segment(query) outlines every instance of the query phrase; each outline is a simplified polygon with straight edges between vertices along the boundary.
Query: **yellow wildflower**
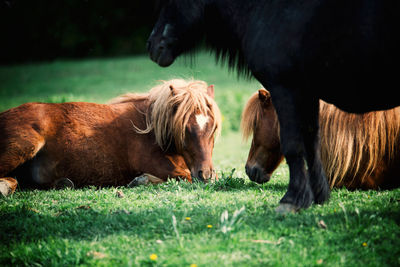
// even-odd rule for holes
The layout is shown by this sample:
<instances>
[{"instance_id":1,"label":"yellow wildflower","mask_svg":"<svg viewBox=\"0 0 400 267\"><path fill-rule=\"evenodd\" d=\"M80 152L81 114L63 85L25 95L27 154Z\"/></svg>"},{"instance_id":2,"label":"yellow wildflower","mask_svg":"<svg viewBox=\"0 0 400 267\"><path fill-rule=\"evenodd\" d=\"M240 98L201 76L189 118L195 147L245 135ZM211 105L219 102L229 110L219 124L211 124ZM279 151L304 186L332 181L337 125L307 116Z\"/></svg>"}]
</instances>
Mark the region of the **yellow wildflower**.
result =
<instances>
[{"instance_id":1,"label":"yellow wildflower","mask_svg":"<svg viewBox=\"0 0 400 267\"><path fill-rule=\"evenodd\" d=\"M365 242L363 242L362 245L363 247L367 247L367 243Z\"/></svg>"},{"instance_id":2,"label":"yellow wildflower","mask_svg":"<svg viewBox=\"0 0 400 267\"><path fill-rule=\"evenodd\" d=\"M197 267L197 264L190 264L190 267Z\"/></svg>"},{"instance_id":3,"label":"yellow wildflower","mask_svg":"<svg viewBox=\"0 0 400 267\"><path fill-rule=\"evenodd\" d=\"M155 261L156 261L158 257L157 254L151 254L150 256L150 260Z\"/></svg>"},{"instance_id":4,"label":"yellow wildflower","mask_svg":"<svg viewBox=\"0 0 400 267\"><path fill-rule=\"evenodd\" d=\"M213 226L209 224L208 226L207 224L207 228L212 228Z\"/></svg>"},{"instance_id":5,"label":"yellow wildflower","mask_svg":"<svg viewBox=\"0 0 400 267\"><path fill-rule=\"evenodd\" d=\"M191 219L191 217L185 217L186 222L187 221L190 221Z\"/></svg>"}]
</instances>

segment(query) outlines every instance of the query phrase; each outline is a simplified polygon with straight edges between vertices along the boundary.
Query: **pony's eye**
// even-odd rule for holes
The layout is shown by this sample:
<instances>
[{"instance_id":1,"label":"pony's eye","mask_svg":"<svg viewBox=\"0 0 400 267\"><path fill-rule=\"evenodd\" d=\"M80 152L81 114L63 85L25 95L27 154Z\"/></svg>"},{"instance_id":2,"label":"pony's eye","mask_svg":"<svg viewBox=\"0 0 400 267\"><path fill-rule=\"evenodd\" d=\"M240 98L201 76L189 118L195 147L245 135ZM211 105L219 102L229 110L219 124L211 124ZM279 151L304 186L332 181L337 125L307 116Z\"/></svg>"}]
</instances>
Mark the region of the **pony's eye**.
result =
<instances>
[{"instance_id":1,"label":"pony's eye","mask_svg":"<svg viewBox=\"0 0 400 267\"><path fill-rule=\"evenodd\" d=\"M195 129L191 128L187 128L187 131L191 137L196 137L197 135L197 131Z\"/></svg>"}]
</instances>

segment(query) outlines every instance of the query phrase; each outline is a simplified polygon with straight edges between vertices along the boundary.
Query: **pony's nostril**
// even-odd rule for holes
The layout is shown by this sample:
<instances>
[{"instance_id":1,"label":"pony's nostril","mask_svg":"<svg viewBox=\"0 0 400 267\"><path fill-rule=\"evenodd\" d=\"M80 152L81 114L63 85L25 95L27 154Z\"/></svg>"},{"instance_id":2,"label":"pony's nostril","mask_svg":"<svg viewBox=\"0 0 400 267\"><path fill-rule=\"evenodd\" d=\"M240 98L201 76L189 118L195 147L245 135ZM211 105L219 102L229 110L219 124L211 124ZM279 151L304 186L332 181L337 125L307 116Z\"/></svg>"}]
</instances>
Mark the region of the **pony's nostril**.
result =
<instances>
[{"instance_id":1,"label":"pony's nostril","mask_svg":"<svg viewBox=\"0 0 400 267\"><path fill-rule=\"evenodd\" d=\"M215 171L211 169L210 170L206 169L202 169L204 170L199 170L197 176L197 178L205 182L207 182L214 177L215 173Z\"/></svg>"},{"instance_id":2,"label":"pony's nostril","mask_svg":"<svg viewBox=\"0 0 400 267\"><path fill-rule=\"evenodd\" d=\"M257 172L256 168L248 166L247 164L245 168L246 172L246 173L250 179L250 180L255 181L253 180L257 177L255 177L257 174Z\"/></svg>"},{"instance_id":3,"label":"pony's nostril","mask_svg":"<svg viewBox=\"0 0 400 267\"><path fill-rule=\"evenodd\" d=\"M262 170L261 170L256 167L250 167L246 165L245 169L246 171L246 173L250 179L250 180L258 183L262 183L263 181L263 174Z\"/></svg>"},{"instance_id":4,"label":"pony's nostril","mask_svg":"<svg viewBox=\"0 0 400 267\"><path fill-rule=\"evenodd\" d=\"M253 180L253 181L257 181L259 173L257 168L252 168L250 173Z\"/></svg>"},{"instance_id":5,"label":"pony's nostril","mask_svg":"<svg viewBox=\"0 0 400 267\"><path fill-rule=\"evenodd\" d=\"M161 51L167 47L167 45L165 41L166 40L162 40L159 44L158 49Z\"/></svg>"}]
</instances>

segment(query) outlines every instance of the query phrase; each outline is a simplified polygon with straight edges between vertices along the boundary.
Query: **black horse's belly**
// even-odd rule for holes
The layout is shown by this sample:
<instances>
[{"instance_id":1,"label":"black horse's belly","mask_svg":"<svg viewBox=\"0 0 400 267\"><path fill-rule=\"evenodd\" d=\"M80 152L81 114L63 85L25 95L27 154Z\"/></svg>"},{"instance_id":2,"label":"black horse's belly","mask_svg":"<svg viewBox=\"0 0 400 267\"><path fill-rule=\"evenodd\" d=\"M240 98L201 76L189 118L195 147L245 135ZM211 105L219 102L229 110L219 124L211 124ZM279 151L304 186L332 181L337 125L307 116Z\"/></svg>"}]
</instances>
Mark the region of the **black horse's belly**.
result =
<instances>
[{"instance_id":1,"label":"black horse's belly","mask_svg":"<svg viewBox=\"0 0 400 267\"><path fill-rule=\"evenodd\" d=\"M309 67L305 74L306 78L304 91L308 92L327 102L331 103L348 112L359 113L392 108L400 105L398 77L395 66L385 66L384 62L373 61L368 67L367 63L354 61L350 62L342 61L344 62L336 62L336 65L331 62L321 62ZM328 66L320 66L326 63Z\"/></svg>"},{"instance_id":2,"label":"black horse's belly","mask_svg":"<svg viewBox=\"0 0 400 267\"><path fill-rule=\"evenodd\" d=\"M285 36L276 37L276 40L292 40L299 43L291 53L283 50L282 54L290 55L290 63L288 70L283 69L285 80L279 79L289 86L296 87L305 94L322 99L337 106L345 111L358 113L391 108L400 105L398 78L400 74L399 64L400 60L400 38L394 22L397 16L397 9L400 5L392 1L366 1L354 3L350 1L325 1L319 6L314 7L314 14L300 24L293 23L287 32L297 33L292 38Z\"/></svg>"}]
</instances>

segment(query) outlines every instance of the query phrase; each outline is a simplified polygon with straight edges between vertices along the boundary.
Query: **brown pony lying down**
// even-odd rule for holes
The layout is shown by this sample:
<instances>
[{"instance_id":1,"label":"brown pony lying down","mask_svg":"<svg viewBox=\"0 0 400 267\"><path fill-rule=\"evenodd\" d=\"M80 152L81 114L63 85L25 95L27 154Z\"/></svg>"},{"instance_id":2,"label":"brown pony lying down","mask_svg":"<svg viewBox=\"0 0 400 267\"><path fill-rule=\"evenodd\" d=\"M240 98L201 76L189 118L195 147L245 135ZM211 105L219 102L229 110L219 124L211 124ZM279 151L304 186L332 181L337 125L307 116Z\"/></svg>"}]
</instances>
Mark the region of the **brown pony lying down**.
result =
<instances>
[{"instance_id":1,"label":"brown pony lying down","mask_svg":"<svg viewBox=\"0 0 400 267\"><path fill-rule=\"evenodd\" d=\"M389 110L359 114L352 114L344 112L330 104L320 101L320 116L321 156L323 165L331 187L346 187L350 189L387 189L400 187L400 107ZM268 91L261 89L250 98L243 112L241 126L244 138L253 137L252 143L246 166L246 172L251 180L260 183L268 182L273 172L284 158L280 150L279 131L279 123Z\"/></svg>"},{"instance_id":2,"label":"brown pony lying down","mask_svg":"<svg viewBox=\"0 0 400 267\"><path fill-rule=\"evenodd\" d=\"M135 177L147 172L149 182L158 183L165 181L170 177L178 177L190 181L194 176L205 182L215 176L211 159L214 142L214 135L221 130L221 117L220 112L214 100L214 88L201 81L177 79L163 82L145 94L129 94L118 97L107 104L100 104L80 102L54 104L42 103L28 103L0 113L0 178L0 190L4 196L14 191L17 185L15 179L5 177L16 177L21 187L40 188L51 188L70 183L77 187L92 185L97 186L117 186L126 185Z\"/></svg>"}]
</instances>

